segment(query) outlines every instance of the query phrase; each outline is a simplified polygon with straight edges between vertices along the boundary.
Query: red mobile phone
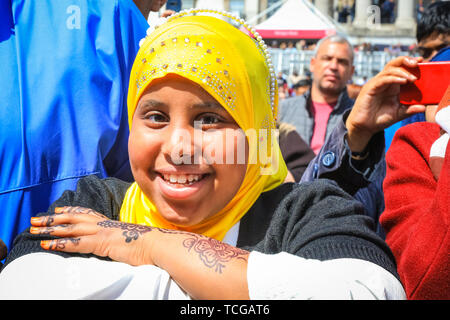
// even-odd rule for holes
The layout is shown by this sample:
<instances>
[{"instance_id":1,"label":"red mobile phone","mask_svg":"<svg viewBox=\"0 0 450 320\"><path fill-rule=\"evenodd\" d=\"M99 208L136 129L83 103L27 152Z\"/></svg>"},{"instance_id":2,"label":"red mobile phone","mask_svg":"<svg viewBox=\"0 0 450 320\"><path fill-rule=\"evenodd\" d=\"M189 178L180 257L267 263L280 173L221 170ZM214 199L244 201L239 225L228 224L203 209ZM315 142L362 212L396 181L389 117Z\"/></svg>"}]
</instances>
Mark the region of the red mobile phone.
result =
<instances>
[{"instance_id":1,"label":"red mobile phone","mask_svg":"<svg viewBox=\"0 0 450 320\"><path fill-rule=\"evenodd\" d=\"M410 68L409 71L415 75L419 79L413 83L409 83L401 86L400 94L399 96L401 104L408 105L438 105L450 84L450 62L429 62L427 63L419 63L417 68Z\"/></svg>"}]
</instances>

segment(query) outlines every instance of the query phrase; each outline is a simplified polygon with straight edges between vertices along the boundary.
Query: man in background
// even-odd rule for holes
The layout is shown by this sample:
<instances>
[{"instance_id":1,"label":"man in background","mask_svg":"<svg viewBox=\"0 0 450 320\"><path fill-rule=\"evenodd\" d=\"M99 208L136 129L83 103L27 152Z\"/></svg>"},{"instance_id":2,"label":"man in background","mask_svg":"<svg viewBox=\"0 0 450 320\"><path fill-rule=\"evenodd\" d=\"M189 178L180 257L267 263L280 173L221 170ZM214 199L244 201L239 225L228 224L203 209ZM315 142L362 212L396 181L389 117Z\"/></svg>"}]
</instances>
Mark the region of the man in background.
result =
<instances>
[{"instance_id":1,"label":"man in background","mask_svg":"<svg viewBox=\"0 0 450 320\"><path fill-rule=\"evenodd\" d=\"M294 97L281 102L280 107L280 121L294 125L297 131L313 150L317 154L326 139L329 135L344 111L352 107L353 101L348 96L346 88L347 84L352 77L354 72L353 59L354 58L352 45L343 37L338 35L334 35L322 39L317 45L315 54L311 61L310 68L313 80L311 90L307 91L304 95Z\"/></svg>"}]
</instances>

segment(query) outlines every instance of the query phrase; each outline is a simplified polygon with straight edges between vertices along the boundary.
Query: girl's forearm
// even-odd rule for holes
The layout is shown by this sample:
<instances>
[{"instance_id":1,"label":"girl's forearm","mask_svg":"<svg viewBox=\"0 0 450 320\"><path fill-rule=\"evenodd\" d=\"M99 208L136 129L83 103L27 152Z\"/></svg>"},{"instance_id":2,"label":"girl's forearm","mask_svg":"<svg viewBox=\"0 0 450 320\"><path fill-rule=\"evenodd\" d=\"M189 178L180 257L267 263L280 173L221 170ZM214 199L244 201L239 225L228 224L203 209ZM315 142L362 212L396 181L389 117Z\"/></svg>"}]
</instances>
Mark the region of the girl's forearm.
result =
<instances>
[{"instance_id":1,"label":"girl's forearm","mask_svg":"<svg viewBox=\"0 0 450 320\"><path fill-rule=\"evenodd\" d=\"M167 271L176 282L194 299L249 299L247 280L247 267L249 252L202 235L173 230L159 229L154 228L154 232L150 232L145 235L149 242L151 259L154 264Z\"/></svg>"}]
</instances>

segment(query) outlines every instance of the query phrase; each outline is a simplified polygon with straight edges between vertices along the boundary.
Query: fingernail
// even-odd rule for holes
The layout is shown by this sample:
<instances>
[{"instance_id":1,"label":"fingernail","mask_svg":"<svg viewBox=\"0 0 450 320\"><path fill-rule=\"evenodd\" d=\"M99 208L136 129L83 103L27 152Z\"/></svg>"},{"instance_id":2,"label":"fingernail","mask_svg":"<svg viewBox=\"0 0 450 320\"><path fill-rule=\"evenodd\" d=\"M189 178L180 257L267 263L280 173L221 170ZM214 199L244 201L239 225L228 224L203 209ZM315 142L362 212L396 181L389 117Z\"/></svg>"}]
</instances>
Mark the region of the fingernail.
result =
<instances>
[{"instance_id":1,"label":"fingernail","mask_svg":"<svg viewBox=\"0 0 450 320\"><path fill-rule=\"evenodd\" d=\"M54 212L57 213L62 213L63 212L63 208L61 207L55 207Z\"/></svg>"},{"instance_id":2,"label":"fingernail","mask_svg":"<svg viewBox=\"0 0 450 320\"><path fill-rule=\"evenodd\" d=\"M50 247L51 240L42 240L40 243L41 247L44 249L48 250Z\"/></svg>"},{"instance_id":3,"label":"fingernail","mask_svg":"<svg viewBox=\"0 0 450 320\"><path fill-rule=\"evenodd\" d=\"M30 229L30 233L33 234L39 234L40 232L40 228L35 227L31 227Z\"/></svg>"},{"instance_id":4,"label":"fingernail","mask_svg":"<svg viewBox=\"0 0 450 320\"><path fill-rule=\"evenodd\" d=\"M30 220L31 224L35 224L40 223L40 222L42 218L38 217L32 217Z\"/></svg>"}]
</instances>

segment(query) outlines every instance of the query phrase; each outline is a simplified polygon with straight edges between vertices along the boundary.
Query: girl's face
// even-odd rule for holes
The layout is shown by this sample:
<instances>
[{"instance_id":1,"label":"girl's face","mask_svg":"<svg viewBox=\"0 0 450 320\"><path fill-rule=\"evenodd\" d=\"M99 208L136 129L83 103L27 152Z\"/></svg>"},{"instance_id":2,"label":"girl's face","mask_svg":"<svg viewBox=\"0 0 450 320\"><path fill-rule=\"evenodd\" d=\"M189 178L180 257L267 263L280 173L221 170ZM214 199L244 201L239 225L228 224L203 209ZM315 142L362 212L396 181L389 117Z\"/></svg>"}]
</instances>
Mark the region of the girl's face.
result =
<instances>
[{"instance_id":1,"label":"girl's face","mask_svg":"<svg viewBox=\"0 0 450 320\"><path fill-rule=\"evenodd\" d=\"M248 146L243 132L228 112L210 95L198 85L181 77L171 76L154 82L145 92L140 99L133 118L129 142L129 155L134 178L142 190L153 203L163 218L174 224L182 226L191 226L199 223L223 209L232 199L239 189L246 173Z\"/></svg>"}]
</instances>

